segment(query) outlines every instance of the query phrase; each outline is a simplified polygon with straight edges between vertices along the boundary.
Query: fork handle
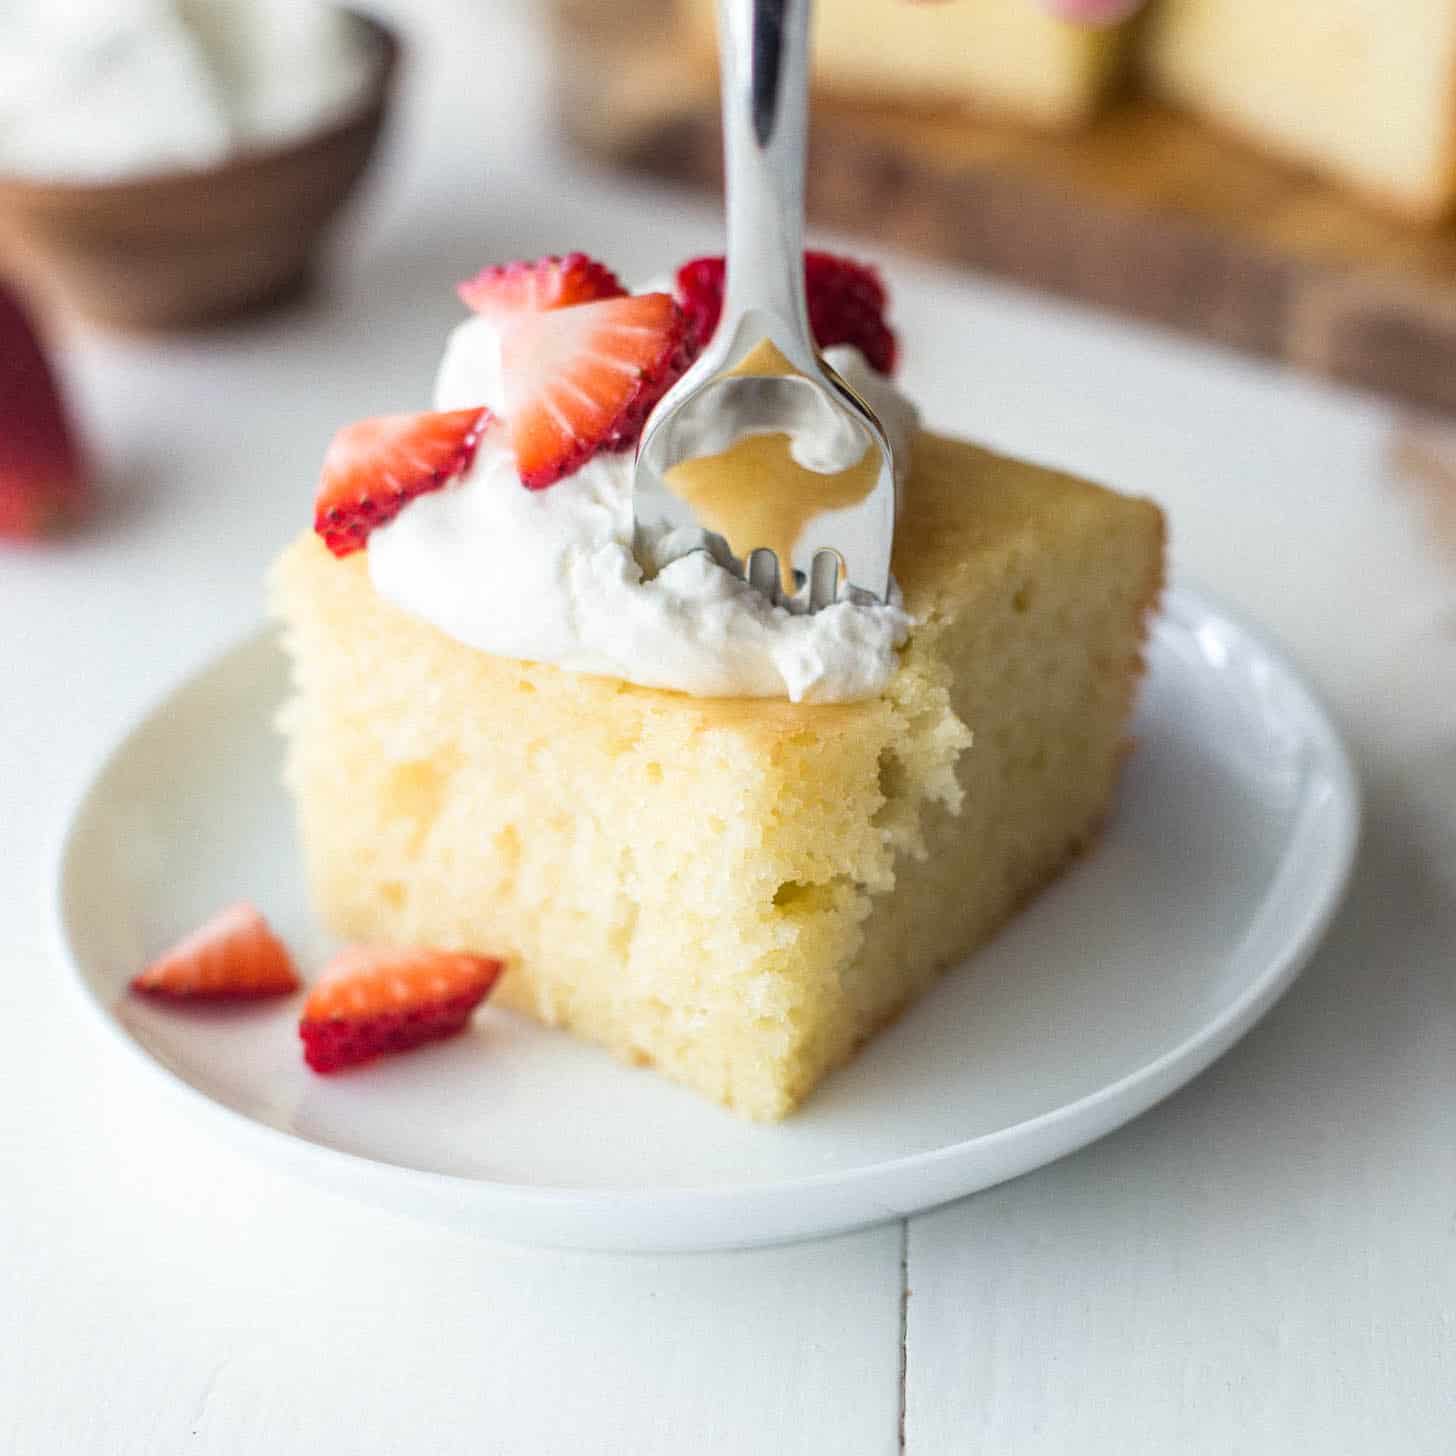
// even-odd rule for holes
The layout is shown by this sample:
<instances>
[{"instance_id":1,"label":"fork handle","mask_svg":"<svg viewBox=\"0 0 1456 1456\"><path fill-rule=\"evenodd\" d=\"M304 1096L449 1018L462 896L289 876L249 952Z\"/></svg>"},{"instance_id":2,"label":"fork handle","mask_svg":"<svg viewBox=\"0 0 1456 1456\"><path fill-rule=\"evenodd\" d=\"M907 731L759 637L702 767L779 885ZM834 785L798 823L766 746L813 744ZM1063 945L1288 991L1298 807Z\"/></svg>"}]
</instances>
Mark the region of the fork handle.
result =
<instances>
[{"instance_id":1,"label":"fork handle","mask_svg":"<svg viewBox=\"0 0 1456 1456\"><path fill-rule=\"evenodd\" d=\"M808 52L810 0L719 0L727 233L725 323L735 324L747 314L764 314L763 327L796 366L803 367L805 350L813 358L805 298L803 251Z\"/></svg>"}]
</instances>

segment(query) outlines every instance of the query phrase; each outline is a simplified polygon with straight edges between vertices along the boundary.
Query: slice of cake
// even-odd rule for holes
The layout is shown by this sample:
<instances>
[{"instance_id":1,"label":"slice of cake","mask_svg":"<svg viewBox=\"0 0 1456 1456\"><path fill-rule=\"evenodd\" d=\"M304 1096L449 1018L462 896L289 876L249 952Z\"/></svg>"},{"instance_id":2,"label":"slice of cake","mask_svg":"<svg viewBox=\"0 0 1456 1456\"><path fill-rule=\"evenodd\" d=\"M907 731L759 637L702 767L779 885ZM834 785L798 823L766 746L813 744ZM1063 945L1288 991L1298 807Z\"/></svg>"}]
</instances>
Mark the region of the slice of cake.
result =
<instances>
[{"instance_id":1,"label":"slice of cake","mask_svg":"<svg viewBox=\"0 0 1456 1456\"><path fill-rule=\"evenodd\" d=\"M938 4L912 3L908 0L835 0L814 7L813 64L816 82L827 92L870 103L889 102L924 108L951 106L997 115L1041 129L1073 128L1089 122L1116 78L1124 46L1124 29L1072 24L1047 12L1034 0L962 0ZM715 43L715 0L685 0L687 21L699 47L708 51Z\"/></svg>"},{"instance_id":2,"label":"slice of cake","mask_svg":"<svg viewBox=\"0 0 1456 1456\"><path fill-rule=\"evenodd\" d=\"M704 551L648 575L630 557L631 451L604 451L545 489L527 491L509 463L540 465L512 373L519 338L491 317L504 291L494 279L475 300L481 314L456 334L436 394L442 413L374 432L387 441L389 503L370 503L364 548L339 557L311 532L288 547L273 574L296 690L280 721L288 738L287 778L296 803L315 905L339 935L375 942L445 946L508 962L498 998L540 1019L611 1047L754 1119L780 1119L937 976L965 957L1095 837L1117 781L1145 630L1162 579L1159 510L1059 473L989 454L975 445L907 431L895 447L906 466L894 567L904 605L843 604L797 619L756 595ZM516 454L493 442L494 423L460 407L482 350L506 379L493 402L512 422ZM581 265L516 296L567 297L602 287ZM319 526L347 554L345 494L326 483ZM570 305L556 316L599 341L607 314L600 303ZM836 364L866 393L891 390L844 350ZM369 463L353 432L325 476ZM450 452L483 430L477 459L460 466ZM735 697L693 695L705 685L737 685ZM692 692L624 680L679 681Z\"/></svg>"},{"instance_id":3,"label":"slice of cake","mask_svg":"<svg viewBox=\"0 0 1456 1456\"><path fill-rule=\"evenodd\" d=\"M1391 8L1359 0L1160 0L1150 17L1145 65L1152 82L1164 95L1274 151L1349 184L1383 206L1416 219L1436 219L1449 210L1456 190L1456 4L1449 0L1417 0Z\"/></svg>"}]
</instances>

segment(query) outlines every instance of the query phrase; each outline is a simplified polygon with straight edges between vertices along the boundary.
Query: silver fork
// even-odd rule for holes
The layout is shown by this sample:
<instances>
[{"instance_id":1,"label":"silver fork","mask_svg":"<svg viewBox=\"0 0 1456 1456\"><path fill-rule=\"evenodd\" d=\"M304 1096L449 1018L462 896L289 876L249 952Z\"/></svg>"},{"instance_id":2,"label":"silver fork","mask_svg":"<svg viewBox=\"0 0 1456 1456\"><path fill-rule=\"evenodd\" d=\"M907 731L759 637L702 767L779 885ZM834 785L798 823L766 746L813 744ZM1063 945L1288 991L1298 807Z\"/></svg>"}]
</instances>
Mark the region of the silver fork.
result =
<instances>
[{"instance_id":1,"label":"silver fork","mask_svg":"<svg viewBox=\"0 0 1456 1456\"><path fill-rule=\"evenodd\" d=\"M724 307L715 334L701 356L655 407L640 438L633 483L636 525L686 529L723 540L697 507L674 490L668 474L684 462L718 455L746 434L783 433L819 444L819 458L802 462L826 477L856 464L867 483L862 499L825 505L817 498L785 503L793 519L804 519L782 568L776 552L756 540L730 542L750 584L776 602L798 611L816 611L848 592L888 599L895 513L894 463L889 439L870 406L818 355L808 325L803 254L809 0L718 0L728 235ZM766 341L776 348L791 373L731 373ZM877 451L877 468L865 458Z\"/></svg>"}]
</instances>

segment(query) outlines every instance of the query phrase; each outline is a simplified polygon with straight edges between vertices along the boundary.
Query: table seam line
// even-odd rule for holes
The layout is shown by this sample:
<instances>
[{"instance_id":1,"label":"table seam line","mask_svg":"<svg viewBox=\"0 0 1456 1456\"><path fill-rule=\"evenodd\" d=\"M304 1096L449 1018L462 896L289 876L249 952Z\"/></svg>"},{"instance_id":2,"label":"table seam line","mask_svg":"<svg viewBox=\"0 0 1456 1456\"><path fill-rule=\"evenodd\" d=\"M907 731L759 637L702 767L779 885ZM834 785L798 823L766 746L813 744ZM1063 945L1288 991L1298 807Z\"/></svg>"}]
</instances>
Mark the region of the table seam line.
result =
<instances>
[{"instance_id":1,"label":"table seam line","mask_svg":"<svg viewBox=\"0 0 1456 1456\"><path fill-rule=\"evenodd\" d=\"M908 1278L910 1221L908 1217L901 1217L900 1225L899 1269L900 1281L898 1323L899 1357L898 1380L897 1451L903 1456L906 1450L907 1389L908 1383L908 1315L909 1285Z\"/></svg>"}]
</instances>

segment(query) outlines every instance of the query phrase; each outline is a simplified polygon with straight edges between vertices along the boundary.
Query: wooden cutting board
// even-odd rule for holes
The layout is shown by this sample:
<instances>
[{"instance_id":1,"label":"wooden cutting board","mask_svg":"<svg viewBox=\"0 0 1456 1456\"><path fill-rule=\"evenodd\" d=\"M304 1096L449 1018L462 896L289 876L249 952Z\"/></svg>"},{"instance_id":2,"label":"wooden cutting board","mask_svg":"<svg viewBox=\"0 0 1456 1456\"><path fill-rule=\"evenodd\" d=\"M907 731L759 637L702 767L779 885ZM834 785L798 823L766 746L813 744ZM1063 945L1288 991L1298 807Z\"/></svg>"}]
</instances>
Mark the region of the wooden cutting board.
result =
<instances>
[{"instance_id":1,"label":"wooden cutting board","mask_svg":"<svg viewBox=\"0 0 1456 1456\"><path fill-rule=\"evenodd\" d=\"M808 186L810 216L823 224L1179 328L1246 350L1443 410L1456 412L1456 227L1424 229L1385 219L1340 192L1143 97L1123 98L1084 135L1050 138L962 115L906 114L823 96L815 99ZM722 182L717 106L711 64L681 43L662 0L622 6L562 0L557 12L563 123L576 143L603 163L715 188Z\"/></svg>"}]
</instances>

